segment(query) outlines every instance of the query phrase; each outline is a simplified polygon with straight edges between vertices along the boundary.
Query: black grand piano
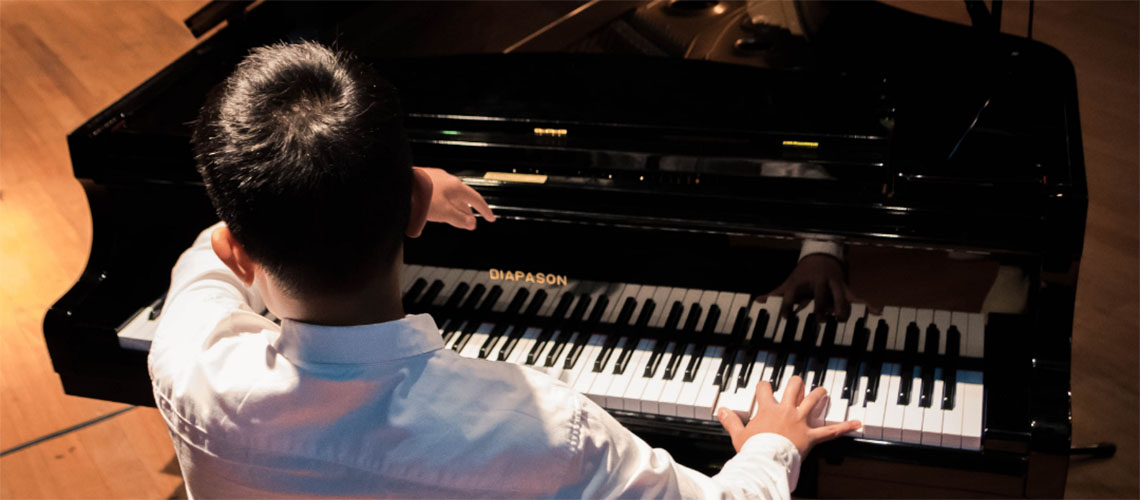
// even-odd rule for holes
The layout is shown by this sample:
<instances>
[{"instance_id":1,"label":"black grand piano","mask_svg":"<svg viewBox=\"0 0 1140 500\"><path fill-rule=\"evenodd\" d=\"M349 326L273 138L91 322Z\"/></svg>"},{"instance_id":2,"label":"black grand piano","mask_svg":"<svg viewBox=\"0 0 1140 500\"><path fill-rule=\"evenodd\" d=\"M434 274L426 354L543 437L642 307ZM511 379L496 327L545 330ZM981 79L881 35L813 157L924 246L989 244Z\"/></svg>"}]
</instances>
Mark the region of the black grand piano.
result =
<instances>
[{"instance_id":1,"label":"black grand piano","mask_svg":"<svg viewBox=\"0 0 1140 500\"><path fill-rule=\"evenodd\" d=\"M1062 497L1071 434L1069 388L1071 328L1087 201L1074 72L1066 56L1041 43L997 33L985 5L968 1L974 26L953 25L875 3L680 1L643 2L412 4L210 4L186 23L199 34L225 19L227 25L68 136L74 169L88 196L95 230L90 259L81 279L46 314L44 329L53 364L69 394L153 406L146 366L147 350L174 260L200 230L216 220L189 154L189 126L207 92L254 46L284 40L313 39L353 51L401 89L415 162L450 171L480 190L501 218L472 233L436 226L408 244L404 282L408 312L431 312L443 326L446 345L466 355L532 366L568 381L654 445L667 447L680 462L711 472L731 454L731 445L707 410L719 404L736 404L759 379L781 386L793 372L834 395L823 419L861 418L864 431L819 447L807 458L796 495L830 497ZM883 311L858 303L845 321L807 306L781 318L779 296L765 297L794 269L803 240L832 240L846 247L849 284Z\"/></svg>"}]
</instances>

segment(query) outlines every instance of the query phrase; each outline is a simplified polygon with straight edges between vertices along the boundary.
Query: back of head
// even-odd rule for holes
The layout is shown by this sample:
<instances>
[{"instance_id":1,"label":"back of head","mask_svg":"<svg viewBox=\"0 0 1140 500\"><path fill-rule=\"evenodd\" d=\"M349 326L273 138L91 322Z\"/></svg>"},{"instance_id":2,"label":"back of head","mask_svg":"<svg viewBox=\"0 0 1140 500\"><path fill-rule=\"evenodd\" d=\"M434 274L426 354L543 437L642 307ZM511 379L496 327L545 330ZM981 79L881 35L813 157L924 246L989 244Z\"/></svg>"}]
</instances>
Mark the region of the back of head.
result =
<instances>
[{"instance_id":1,"label":"back of head","mask_svg":"<svg viewBox=\"0 0 1140 500\"><path fill-rule=\"evenodd\" d=\"M409 214L412 171L396 91L365 65L318 44L307 42L292 44L277 44L255 49L208 98L191 139L199 169L217 213L252 258L293 294L351 293L389 265L400 249Z\"/></svg>"}]
</instances>

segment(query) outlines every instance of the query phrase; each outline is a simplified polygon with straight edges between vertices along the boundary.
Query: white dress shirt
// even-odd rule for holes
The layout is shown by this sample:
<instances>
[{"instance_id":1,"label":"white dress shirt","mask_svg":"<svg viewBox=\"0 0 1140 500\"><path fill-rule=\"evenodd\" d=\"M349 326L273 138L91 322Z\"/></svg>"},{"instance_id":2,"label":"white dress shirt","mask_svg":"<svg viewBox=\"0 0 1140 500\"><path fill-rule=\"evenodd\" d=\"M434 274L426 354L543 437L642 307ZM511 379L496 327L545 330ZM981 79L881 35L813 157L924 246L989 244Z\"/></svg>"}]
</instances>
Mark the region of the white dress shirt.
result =
<instances>
[{"instance_id":1,"label":"white dress shirt","mask_svg":"<svg viewBox=\"0 0 1140 500\"><path fill-rule=\"evenodd\" d=\"M169 427L189 495L193 497L400 497L493 498L522 497L787 498L797 479L800 457L790 440L775 434L754 435L714 478L677 464L667 451L650 447L590 400L559 381L537 371L505 363L463 358L443 347L438 328L430 315L410 315L399 321L347 327L329 327L284 320L280 326L259 314L265 307L255 291L243 285L211 251L208 228L178 260L149 359L156 402Z\"/></svg>"}]
</instances>

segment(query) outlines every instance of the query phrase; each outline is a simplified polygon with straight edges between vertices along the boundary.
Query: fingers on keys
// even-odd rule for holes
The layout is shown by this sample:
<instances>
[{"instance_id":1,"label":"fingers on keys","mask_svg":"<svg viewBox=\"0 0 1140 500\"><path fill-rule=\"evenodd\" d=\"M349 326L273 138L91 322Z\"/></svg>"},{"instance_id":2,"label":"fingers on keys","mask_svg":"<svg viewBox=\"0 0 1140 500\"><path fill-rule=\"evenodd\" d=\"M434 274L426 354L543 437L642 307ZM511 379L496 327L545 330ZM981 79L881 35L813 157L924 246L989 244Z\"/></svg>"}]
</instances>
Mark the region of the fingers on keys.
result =
<instances>
[{"instance_id":1,"label":"fingers on keys","mask_svg":"<svg viewBox=\"0 0 1140 500\"><path fill-rule=\"evenodd\" d=\"M856 420L847 421L813 428L808 431L808 436L812 443L816 444L831 440L853 431L857 430L862 427L861 421Z\"/></svg>"}]
</instances>

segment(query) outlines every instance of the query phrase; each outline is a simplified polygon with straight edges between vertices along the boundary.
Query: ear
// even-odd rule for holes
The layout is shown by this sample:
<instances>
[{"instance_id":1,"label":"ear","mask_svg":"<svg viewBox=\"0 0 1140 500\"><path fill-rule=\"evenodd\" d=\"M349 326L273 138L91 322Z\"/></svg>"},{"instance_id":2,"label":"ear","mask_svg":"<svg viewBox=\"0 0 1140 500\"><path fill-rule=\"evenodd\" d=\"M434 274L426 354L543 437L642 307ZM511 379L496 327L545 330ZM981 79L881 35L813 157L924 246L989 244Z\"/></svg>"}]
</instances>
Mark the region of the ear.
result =
<instances>
[{"instance_id":1,"label":"ear","mask_svg":"<svg viewBox=\"0 0 1140 500\"><path fill-rule=\"evenodd\" d=\"M406 231L407 236L413 238L420 236L427 222L428 213L431 203L433 188L433 184L429 176L421 169L417 167L413 167L413 172L410 214Z\"/></svg>"},{"instance_id":2,"label":"ear","mask_svg":"<svg viewBox=\"0 0 1140 500\"><path fill-rule=\"evenodd\" d=\"M211 241L214 252L224 264L235 273L240 280L248 286L253 284L255 273L255 265L242 246L235 238L227 226L221 225L214 230L211 236Z\"/></svg>"}]
</instances>

